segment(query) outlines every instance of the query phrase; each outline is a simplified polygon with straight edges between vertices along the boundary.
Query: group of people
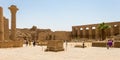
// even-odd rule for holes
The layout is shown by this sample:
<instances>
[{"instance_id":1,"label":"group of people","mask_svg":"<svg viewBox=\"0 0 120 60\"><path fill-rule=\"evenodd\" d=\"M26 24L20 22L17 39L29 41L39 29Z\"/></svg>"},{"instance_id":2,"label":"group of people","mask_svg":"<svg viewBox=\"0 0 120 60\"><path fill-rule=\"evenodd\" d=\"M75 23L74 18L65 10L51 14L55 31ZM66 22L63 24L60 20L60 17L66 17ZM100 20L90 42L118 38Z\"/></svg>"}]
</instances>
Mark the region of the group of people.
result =
<instances>
[{"instance_id":1,"label":"group of people","mask_svg":"<svg viewBox=\"0 0 120 60\"><path fill-rule=\"evenodd\" d=\"M34 47L36 44L36 42L35 41L31 42L26 40L25 43L27 47L29 43L30 46L32 44Z\"/></svg>"}]
</instances>

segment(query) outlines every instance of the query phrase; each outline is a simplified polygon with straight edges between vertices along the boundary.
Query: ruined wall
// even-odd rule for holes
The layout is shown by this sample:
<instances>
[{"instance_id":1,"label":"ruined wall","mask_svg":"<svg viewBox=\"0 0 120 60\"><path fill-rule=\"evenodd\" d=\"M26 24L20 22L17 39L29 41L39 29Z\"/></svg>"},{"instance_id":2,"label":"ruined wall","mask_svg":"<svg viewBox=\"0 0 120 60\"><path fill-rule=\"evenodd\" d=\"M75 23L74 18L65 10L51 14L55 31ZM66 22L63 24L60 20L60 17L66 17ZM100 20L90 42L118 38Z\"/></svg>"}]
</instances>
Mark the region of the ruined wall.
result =
<instances>
[{"instance_id":1,"label":"ruined wall","mask_svg":"<svg viewBox=\"0 0 120 60\"><path fill-rule=\"evenodd\" d=\"M31 27L33 28L21 28L23 29L17 28L17 32L16 35L17 39L21 39L30 41L41 40L46 40L48 38L46 38L48 34L45 32L51 32L51 30L49 29L39 29L35 26Z\"/></svg>"},{"instance_id":2,"label":"ruined wall","mask_svg":"<svg viewBox=\"0 0 120 60\"><path fill-rule=\"evenodd\" d=\"M63 31L57 31L53 32L53 33L55 37L55 40L65 40L70 41L71 39L71 32Z\"/></svg>"},{"instance_id":3,"label":"ruined wall","mask_svg":"<svg viewBox=\"0 0 120 60\"><path fill-rule=\"evenodd\" d=\"M38 36L38 40L40 41L45 40L49 40L48 35L49 37L49 32L40 32Z\"/></svg>"},{"instance_id":4,"label":"ruined wall","mask_svg":"<svg viewBox=\"0 0 120 60\"><path fill-rule=\"evenodd\" d=\"M56 31L54 32L40 32L38 38L38 40L65 40L70 41L71 39L71 32L63 31Z\"/></svg>"},{"instance_id":5,"label":"ruined wall","mask_svg":"<svg viewBox=\"0 0 120 60\"><path fill-rule=\"evenodd\" d=\"M50 34L52 32L51 29L37 29L37 40L41 40L44 39L48 40L48 34ZM43 36L45 37L42 37Z\"/></svg>"}]
</instances>

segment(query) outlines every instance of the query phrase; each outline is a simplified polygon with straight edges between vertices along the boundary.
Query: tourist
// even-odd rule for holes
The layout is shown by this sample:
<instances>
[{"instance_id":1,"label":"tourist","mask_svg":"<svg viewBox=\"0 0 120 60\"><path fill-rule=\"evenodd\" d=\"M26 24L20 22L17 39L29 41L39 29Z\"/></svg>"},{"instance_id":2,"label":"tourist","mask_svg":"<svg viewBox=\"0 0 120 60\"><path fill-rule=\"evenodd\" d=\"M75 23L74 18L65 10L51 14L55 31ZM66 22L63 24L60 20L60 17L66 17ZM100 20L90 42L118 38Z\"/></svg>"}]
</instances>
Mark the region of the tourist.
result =
<instances>
[{"instance_id":1,"label":"tourist","mask_svg":"<svg viewBox=\"0 0 120 60\"><path fill-rule=\"evenodd\" d=\"M86 42L84 40L82 45L84 49L85 45L84 43Z\"/></svg>"},{"instance_id":2,"label":"tourist","mask_svg":"<svg viewBox=\"0 0 120 60\"><path fill-rule=\"evenodd\" d=\"M110 40L108 40L107 44L107 48L108 50L111 46L112 48L113 42L113 40L111 38Z\"/></svg>"},{"instance_id":3,"label":"tourist","mask_svg":"<svg viewBox=\"0 0 120 60\"><path fill-rule=\"evenodd\" d=\"M34 42L33 40L33 46L37 45L36 44L35 40Z\"/></svg>"},{"instance_id":4,"label":"tourist","mask_svg":"<svg viewBox=\"0 0 120 60\"><path fill-rule=\"evenodd\" d=\"M67 47L68 43L66 39L65 41L66 47L66 51L67 49Z\"/></svg>"},{"instance_id":5,"label":"tourist","mask_svg":"<svg viewBox=\"0 0 120 60\"><path fill-rule=\"evenodd\" d=\"M26 45L27 46L28 46L28 42L29 41L25 40L26 42L25 41Z\"/></svg>"}]
</instances>

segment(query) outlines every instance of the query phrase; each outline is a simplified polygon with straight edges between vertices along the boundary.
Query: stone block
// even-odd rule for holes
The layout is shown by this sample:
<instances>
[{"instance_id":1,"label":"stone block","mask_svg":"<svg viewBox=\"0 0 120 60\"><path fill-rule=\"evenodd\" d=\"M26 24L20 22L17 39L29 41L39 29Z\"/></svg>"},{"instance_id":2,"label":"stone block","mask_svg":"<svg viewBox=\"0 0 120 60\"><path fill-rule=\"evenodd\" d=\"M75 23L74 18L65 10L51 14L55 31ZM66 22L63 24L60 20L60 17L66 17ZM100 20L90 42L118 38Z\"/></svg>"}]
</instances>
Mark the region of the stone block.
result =
<instances>
[{"instance_id":1,"label":"stone block","mask_svg":"<svg viewBox=\"0 0 120 60\"><path fill-rule=\"evenodd\" d=\"M47 45L47 49L44 51L54 51L55 52L60 51L64 51L63 45L63 41L61 40L49 40Z\"/></svg>"}]
</instances>

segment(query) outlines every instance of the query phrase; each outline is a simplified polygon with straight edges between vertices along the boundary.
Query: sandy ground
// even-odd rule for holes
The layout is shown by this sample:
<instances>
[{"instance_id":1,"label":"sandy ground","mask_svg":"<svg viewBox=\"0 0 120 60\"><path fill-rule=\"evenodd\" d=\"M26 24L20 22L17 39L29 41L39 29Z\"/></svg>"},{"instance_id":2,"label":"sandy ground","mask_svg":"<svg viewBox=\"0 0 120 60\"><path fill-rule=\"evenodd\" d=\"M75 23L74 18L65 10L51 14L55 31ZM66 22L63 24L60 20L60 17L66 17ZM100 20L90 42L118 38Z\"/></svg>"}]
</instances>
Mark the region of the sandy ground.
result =
<instances>
[{"instance_id":1,"label":"sandy ground","mask_svg":"<svg viewBox=\"0 0 120 60\"><path fill-rule=\"evenodd\" d=\"M19 48L0 48L0 60L119 60L120 58L120 48L110 48L108 51L106 48L90 47L90 44L85 44L89 47L85 48L78 48L74 47L74 45L79 44L81 43L68 43L67 49L65 46L65 51L57 52L45 52L43 51L47 48L44 46L34 46L36 47L30 46L26 46Z\"/></svg>"}]
</instances>

